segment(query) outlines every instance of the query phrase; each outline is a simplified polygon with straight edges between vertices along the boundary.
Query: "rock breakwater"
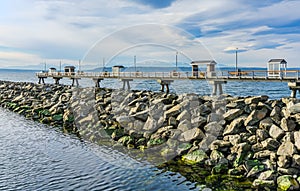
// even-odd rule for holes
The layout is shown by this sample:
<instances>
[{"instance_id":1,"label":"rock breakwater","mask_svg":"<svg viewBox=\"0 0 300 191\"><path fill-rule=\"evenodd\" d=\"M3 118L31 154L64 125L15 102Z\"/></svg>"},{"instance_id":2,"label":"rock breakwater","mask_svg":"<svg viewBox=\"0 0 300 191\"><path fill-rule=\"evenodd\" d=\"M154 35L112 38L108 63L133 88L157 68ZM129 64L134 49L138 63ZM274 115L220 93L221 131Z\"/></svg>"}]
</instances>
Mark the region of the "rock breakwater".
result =
<instances>
[{"instance_id":1,"label":"rock breakwater","mask_svg":"<svg viewBox=\"0 0 300 191\"><path fill-rule=\"evenodd\" d=\"M247 178L251 181L251 188L288 190L299 189L300 175L300 100L285 97L280 100L269 100L267 96L260 96L241 98L226 96L215 97L201 96L194 94L182 94L182 95L159 93L147 91L129 91L115 90L103 88L99 89L89 88L73 88L68 86L48 85L39 85L30 83L2 82L0 84L0 102L1 106L12 110L32 119L55 126L62 126L66 130L76 132L82 137L96 143L106 140L113 140L113 144L126 147L131 150L137 155L150 161L159 163L171 160L176 161L180 164L200 166L209 170L211 175L224 174L231 176Z\"/></svg>"}]
</instances>

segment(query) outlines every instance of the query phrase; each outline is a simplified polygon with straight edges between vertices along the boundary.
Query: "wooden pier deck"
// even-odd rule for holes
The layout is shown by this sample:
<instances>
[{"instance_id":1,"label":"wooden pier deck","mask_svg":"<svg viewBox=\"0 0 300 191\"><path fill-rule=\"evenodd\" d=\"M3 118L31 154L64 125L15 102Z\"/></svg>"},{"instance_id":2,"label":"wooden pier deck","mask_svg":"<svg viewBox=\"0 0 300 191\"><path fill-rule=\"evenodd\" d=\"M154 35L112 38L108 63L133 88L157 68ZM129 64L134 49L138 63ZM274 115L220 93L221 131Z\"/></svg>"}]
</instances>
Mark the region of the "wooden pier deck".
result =
<instances>
[{"instance_id":1,"label":"wooden pier deck","mask_svg":"<svg viewBox=\"0 0 300 191\"><path fill-rule=\"evenodd\" d=\"M65 78L69 78L73 80L72 85L79 84L77 79L85 78L89 78L95 81L95 87L100 87L100 81L107 78L116 79L120 79L124 82L123 87L124 89L126 83L129 89L129 81L136 79L149 79L158 80L161 85L163 91L165 84L168 92L170 83L176 80L206 80L216 87L214 87L213 94L217 91L217 85L221 94L222 90L221 84L230 81L255 81L278 82L288 82L289 86L292 91L292 97L296 97L296 91L299 90L300 92L300 70L273 71L259 70L246 71L239 72L231 71L217 71L212 73L202 72L178 72L174 71L168 72L105 72L40 72L35 74L39 79L39 83L44 83L44 78L52 77L55 81L56 84L58 84L60 79Z\"/></svg>"}]
</instances>

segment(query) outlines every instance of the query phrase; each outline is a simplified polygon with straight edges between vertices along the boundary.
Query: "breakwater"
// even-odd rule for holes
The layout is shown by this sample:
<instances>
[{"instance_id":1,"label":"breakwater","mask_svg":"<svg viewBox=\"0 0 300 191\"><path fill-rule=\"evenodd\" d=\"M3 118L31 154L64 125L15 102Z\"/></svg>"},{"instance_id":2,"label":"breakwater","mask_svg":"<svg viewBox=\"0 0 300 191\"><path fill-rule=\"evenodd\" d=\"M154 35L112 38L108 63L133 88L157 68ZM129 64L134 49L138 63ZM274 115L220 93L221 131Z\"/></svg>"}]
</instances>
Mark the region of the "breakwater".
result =
<instances>
[{"instance_id":1,"label":"breakwater","mask_svg":"<svg viewBox=\"0 0 300 191\"><path fill-rule=\"evenodd\" d=\"M180 165L200 166L210 171L210 175L226 174L235 177L241 177L250 179L252 188L274 188L278 187L282 190L295 189L299 188L300 140L299 122L300 118L300 106L297 99L285 98L278 100L268 100L268 96L260 96L244 98L238 98L227 96L213 97L200 96L193 94L184 94L180 95L159 93L144 91L125 91L108 89L80 88L73 88L69 86L53 85L39 85L31 83L2 82L0 84L0 100L1 106L12 110L32 119L55 126L63 127L64 130L76 132L79 136L96 143L112 140L113 145L125 147L138 157L159 164L171 160L177 161Z\"/></svg>"}]
</instances>

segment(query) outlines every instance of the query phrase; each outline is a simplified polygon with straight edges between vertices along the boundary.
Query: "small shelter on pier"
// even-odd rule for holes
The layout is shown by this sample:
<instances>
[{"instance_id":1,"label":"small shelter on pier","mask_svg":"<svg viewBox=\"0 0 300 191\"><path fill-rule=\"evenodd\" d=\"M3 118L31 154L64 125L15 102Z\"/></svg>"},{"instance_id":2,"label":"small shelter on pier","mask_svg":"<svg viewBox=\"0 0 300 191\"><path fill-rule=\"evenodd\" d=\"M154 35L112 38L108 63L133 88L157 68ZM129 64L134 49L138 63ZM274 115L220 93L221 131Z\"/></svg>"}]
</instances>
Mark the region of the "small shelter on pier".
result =
<instances>
[{"instance_id":1,"label":"small shelter on pier","mask_svg":"<svg viewBox=\"0 0 300 191\"><path fill-rule=\"evenodd\" d=\"M49 68L48 72L50 73L54 73L57 72L56 68L50 67L52 68Z\"/></svg>"},{"instance_id":2,"label":"small shelter on pier","mask_svg":"<svg viewBox=\"0 0 300 191\"><path fill-rule=\"evenodd\" d=\"M191 62L192 68L192 77L196 78L203 77L212 77L216 75L215 70L215 66L217 63L213 60L201 60L199 61L193 61ZM200 71L199 68L201 66L206 66L206 76L205 73Z\"/></svg>"},{"instance_id":3,"label":"small shelter on pier","mask_svg":"<svg viewBox=\"0 0 300 191\"><path fill-rule=\"evenodd\" d=\"M116 65L112 67L113 76L119 76L119 73L122 72L123 68L124 70L124 66L120 65Z\"/></svg>"},{"instance_id":4,"label":"small shelter on pier","mask_svg":"<svg viewBox=\"0 0 300 191\"><path fill-rule=\"evenodd\" d=\"M270 59L268 63L268 77L283 77L281 76L286 75L287 65L287 61L286 63L285 59Z\"/></svg>"},{"instance_id":5,"label":"small shelter on pier","mask_svg":"<svg viewBox=\"0 0 300 191\"><path fill-rule=\"evenodd\" d=\"M65 74L74 75L75 73L75 66L65 66L64 69Z\"/></svg>"}]
</instances>

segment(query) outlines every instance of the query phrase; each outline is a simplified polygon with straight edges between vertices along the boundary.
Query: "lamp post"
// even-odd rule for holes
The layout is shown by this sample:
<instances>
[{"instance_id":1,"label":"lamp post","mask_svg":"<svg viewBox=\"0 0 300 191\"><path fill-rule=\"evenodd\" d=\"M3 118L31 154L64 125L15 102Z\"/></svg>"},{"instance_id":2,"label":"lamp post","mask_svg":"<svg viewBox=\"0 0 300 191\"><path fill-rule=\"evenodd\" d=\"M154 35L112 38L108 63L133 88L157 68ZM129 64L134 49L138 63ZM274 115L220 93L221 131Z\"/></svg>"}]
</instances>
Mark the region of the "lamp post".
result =
<instances>
[{"instance_id":1,"label":"lamp post","mask_svg":"<svg viewBox=\"0 0 300 191\"><path fill-rule=\"evenodd\" d=\"M78 72L82 71L81 70L81 60L79 59L78 67L79 65L78 69L79 67Z\"/></svg>"},{"instance_id":2,"label":"lamp post","mask_svg":"<svg viewBox=\"0 0 300 191\"><path fill-rule=\"evenodd\" d=\"M176 50L176 71L177 73L177 69L178 59L178 52Z\"/></svg>"},{"instance_id":3,"label":"lamp post","mask_svg":"<svg viewBox=\"0 0 300 191\"><path fill-rule=\"evenodd\" d=\"M238 69L237 65L238 59L237 52L238 54L238 48L236 48L235 55L235 63L236 75L238 75Z\"/></svg>"},{"instance_id":4,"label":"lamp post","mask_svg":"<svg viewBox=\"0 0 300 191\"><path fill-rule=\"evenodd\" d=\"M59 67L60 65L60 73L61 71L61 60L60 63Z\"/></svg>"},{"instance_id":5,"label":"lamp post","mask_svg":"<svg viewBox=\"0 0 300 191\"><path fill-rule=\"evenodd\" d=\"M134 62L135 72L137 72L136 63L136 56L134 56Z\"/></svg>"}]
</instances>

